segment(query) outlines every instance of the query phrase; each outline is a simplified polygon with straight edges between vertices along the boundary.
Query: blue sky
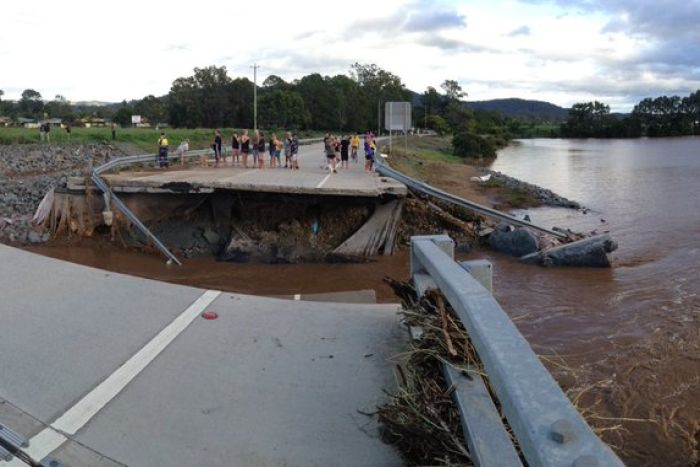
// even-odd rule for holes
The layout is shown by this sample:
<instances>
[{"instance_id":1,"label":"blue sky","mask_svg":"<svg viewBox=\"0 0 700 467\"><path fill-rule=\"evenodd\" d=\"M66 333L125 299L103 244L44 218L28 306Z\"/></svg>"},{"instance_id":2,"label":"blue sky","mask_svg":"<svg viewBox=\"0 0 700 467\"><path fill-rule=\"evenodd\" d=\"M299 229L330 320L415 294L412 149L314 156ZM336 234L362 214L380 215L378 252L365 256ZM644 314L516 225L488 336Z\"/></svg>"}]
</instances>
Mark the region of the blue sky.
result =
<instances>
[{"instance_id":1,"label":"blue sky","mask_svg":"<svg viewBox=\"0 0 700 467\"><path fill-rule=\"evenodd\" d=\"M167 93L174 78L190 75L195 66L224 65L232 76L251 76L250 64L260 62L262 77L275 73L288 81L316 71L325 74L347 73L352 62L374 63L401 76L408 87L418 92L449 79L457 79L473 100L512 97L546 100L564 106L597 98L611 105L613 110L628 111L641 97L688 93L700 88L700 1L638 0L504 0L482 1L398 0L338 2L279 2L264 0L243 4L210 0L200 0L185 7L171 2L125 0L109 3L80 0L61 2L11 0L2 3L3 26L0 30L0 87L8 98L17 98L23 89L33 88L49 99L60 93L70 100L117 101Z\"/></svg>"}]
</instances>

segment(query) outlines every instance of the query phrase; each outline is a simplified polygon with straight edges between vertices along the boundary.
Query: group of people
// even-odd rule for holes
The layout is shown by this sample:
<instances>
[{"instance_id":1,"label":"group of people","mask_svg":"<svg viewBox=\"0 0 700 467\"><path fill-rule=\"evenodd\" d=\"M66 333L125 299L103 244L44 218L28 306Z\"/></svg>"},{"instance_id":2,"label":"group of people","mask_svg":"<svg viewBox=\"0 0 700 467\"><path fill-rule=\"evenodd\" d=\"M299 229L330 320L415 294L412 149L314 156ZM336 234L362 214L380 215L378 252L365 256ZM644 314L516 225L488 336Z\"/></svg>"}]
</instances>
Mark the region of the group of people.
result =
<instances>
[{"instance_id":1,"label":"group of people","mask_svg":"<svg viewBox=\"0 0 700 467\"><path fill-rule=\"evenodd\" d=\"M265 160L266 148L269 155L269 168L286 168L298 170L299 139L296 134L289 131L281 141L274 132L267 142L263 133L256 129L251 139L248 130L243 130L241 134L234 132L230 138L231 155L228 159L228 165L248 167L248 158L252 155L252 167L261 169L265 168ZM360 138L357 133L339 138L327 132L324 138L324 163L322 168L326 168L333 173L337 173L337 165L339 161L341 168L348 168L350 158L357 164ZM375 152L377 147L375 137L371 132L367 132L364 137L365 171L370 173L373 169ZM211 147L214 157L215 167L220 167L225 160L224 155L224 146L222 132L217 129ZM164 132L161 132L158 144L157 164L162 168L169 167L169 142ZM182 166L189 147L189 139L184 139L175 151ZM208 154L202 154L200 161L203 167L208 167ZM281 158L284 153L284 167Z\"/></svg>"},{"instance_id":2,"label":"group of people","mask_svg":"<svg viewBox=\"0 0 700 467\"><path fill-rule=\"evenodd\" d=\"M266 148L269 153L269 168L277 168L288 168L294 170L299 170L298 156L299 150L299 140L296 134L288 132L282 141L273 133L267 144L263 132L255 130L252 139L249 135L248 130L243 130L241 134L234 132L230 141L231 154L228 160L228 165L247 167L249 158L252 154L252 167L261 169L265 168L265 160ZM215 167L219 167L225 162L223 138L221 131L217 129L211 147L214 157ZM161 132L158 144L157 162L160 168L165 168L169 166L169 142L164 132ZM176 150L176 156L179 156L181 165L184 165L184 160L189 148L189 139L184 139ZM208 154L203 154L200 159L201 165L208 168ZM281 156L284 152L285 163L282 167Z\"/></svg>"},{"instance_id":3,"label":"group of people","mask_svg":"<svg viewBox=\"0 0 700 467\"><path fill-rule=\"evenodd\" d=\"M358 153L360 142L360 136L355 132L352 137L345 135L339 138L332 134L327 133L324 138L324 151L325 159L322 168L326 168L333 173L337 173L337 165L340 161L340 167L347 169L349 166L349 159L352 159L356 164L358 161ZM365 167L365 172L372 172L374 163L374 159L376 148L376 141L373 133L368 131L364 137Z\"/></svg>"}]
</instances>

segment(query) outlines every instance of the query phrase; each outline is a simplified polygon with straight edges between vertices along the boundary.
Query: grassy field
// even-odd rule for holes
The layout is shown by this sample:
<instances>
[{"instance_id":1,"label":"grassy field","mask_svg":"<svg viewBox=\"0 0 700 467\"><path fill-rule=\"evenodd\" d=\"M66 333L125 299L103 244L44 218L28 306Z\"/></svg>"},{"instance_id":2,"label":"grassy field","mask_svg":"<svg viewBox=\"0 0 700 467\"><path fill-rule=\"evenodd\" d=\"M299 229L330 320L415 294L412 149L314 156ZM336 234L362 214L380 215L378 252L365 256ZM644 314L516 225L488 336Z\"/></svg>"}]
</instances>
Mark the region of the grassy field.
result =
<instances>
[{"instance_id":1,"label":"grassy field","mask_svg":"<svg viewBox=\"0 0 700 467\"><path fill-rule=\"evenodd\" d=\"M111 128L73 128L70 136L62 129L52 128L50 135L51 143L71 143L78 144L111 142ZM214 129L164 129L172 148L176 147L185 139L190 139L190 149L198 149L207 148L213 143L214 135ZM151 129L117 128L117 141L127 142L136 145L145 152L155 152L160 133L160 130ZM39 129L11 128L0 128L0 145L40 143ZM298 132L300 138L320 137L323 132L315 131ZM229 140L234 131L241 131L232 129L221 129L225 145ZM277 134L280 138L285 134L284 130L277 130ZM272 131L263 130L267 136L271 135Z\"/></svg>"}]
</instances>

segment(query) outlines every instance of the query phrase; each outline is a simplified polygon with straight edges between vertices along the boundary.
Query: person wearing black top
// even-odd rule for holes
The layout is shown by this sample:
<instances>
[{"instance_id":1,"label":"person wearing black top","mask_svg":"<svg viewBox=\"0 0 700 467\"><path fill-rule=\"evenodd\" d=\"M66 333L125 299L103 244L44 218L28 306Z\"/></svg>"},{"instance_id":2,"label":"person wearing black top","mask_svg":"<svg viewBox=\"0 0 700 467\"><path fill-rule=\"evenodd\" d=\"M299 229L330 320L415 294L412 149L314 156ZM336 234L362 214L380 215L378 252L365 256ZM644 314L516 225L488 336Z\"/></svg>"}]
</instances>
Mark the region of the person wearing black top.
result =
<instances>
[{"instance_id":1,"label":"person wearing black top","mask_svg":"<svg viewBox=\"0 0 700 467\"><path fill-rule=\"evenodd\" d=\"M212 147L214 149L215 161L215 166L218 167L220 163L222 155L222 139L220 130L217 129L215 133L215 138Z\"/></svg>"},{"instance_id":2,"label":"person wearing black top","mask_svg":"<svg viewBox=\"0 0 700 467\"><path fill-rule=\"evenodd\" d=\"M248 155L250 152L250 139L248 135L248 130L244 129L240 140L241 146L241 150L244 168L248 167L247 165Z\"/></svg>"},{"instance_id":3,"label":"person wearing black top","mask_svg":"<svg viewBox=\"0 0 700 467\"><path fill-rule=\"evenodd\" d=\"M341 168L348 168L350 139L346 136L343 136L340 142L341 162Z\"/></svg>"},{"instance_id":4,"label":"person wearing black top","mask_svg":"<svg viewBox=\"0 0 700 467\"><path fill-rule=\"evenodd\" d=\"M238 135L234 132L232 136L232 159L233 165L240 165L240 143Z\"/></svg>"}]
</instances>

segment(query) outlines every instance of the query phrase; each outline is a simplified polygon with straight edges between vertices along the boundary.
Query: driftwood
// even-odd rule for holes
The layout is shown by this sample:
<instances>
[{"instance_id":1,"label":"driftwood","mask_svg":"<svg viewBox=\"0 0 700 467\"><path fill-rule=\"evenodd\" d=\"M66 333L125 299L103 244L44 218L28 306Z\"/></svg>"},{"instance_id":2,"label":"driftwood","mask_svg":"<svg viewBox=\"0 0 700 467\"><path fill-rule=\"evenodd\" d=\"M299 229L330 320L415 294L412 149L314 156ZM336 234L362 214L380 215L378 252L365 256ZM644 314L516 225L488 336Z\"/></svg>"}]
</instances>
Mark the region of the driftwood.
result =
<instances>
[{"instance_id":1,"label":"driftwood","mask_svg":"<svg viewBox=\"0 0 700 467\"><path fill-rule=\"evenodd\" d=\"M385 204L377 206L374 212L361 228L333 251L332 255L343 257L367 257L376 255L383 250L384 255L391 255L395 247L395 239L403 205L403 200L394 200Z\"/></svg>"}]
</instances>

